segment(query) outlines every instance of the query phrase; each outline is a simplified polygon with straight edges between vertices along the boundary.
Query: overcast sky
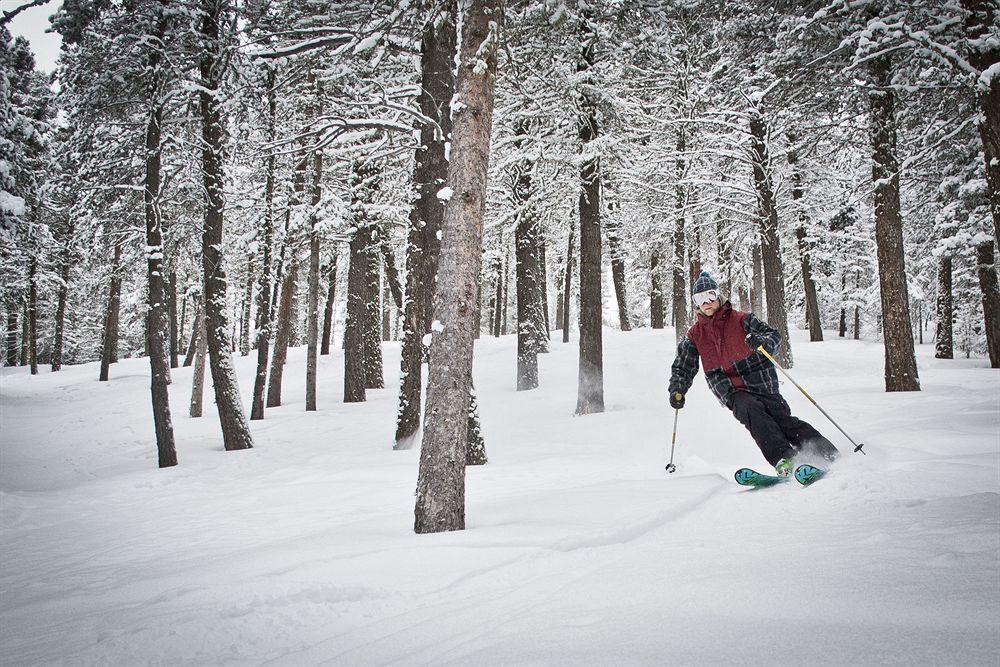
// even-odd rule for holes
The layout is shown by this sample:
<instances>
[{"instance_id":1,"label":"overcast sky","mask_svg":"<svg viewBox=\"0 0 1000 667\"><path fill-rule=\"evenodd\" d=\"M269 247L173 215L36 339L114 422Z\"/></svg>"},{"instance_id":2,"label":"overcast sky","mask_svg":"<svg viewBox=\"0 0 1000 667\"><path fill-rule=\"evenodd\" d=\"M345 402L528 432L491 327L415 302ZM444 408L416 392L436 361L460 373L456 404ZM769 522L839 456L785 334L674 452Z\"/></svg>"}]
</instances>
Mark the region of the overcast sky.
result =
<instances>
[{"instance_id":1,"label":"overcast sky","mask_svg":"<svg viewBox=\"0 0 1000 667\"><path fill-rule=\"evenodd\" d=\"M44 33L49 26L48 16L56 12L63 0L52 0L44 5L22 12L7 26L14 36L23 36L28 39L35 57L37 68L48 73L54 69L62 39L56 33ZM24 0L0 0L0 4L6 11L28 3Z\"/></svg>"}]
</instances>

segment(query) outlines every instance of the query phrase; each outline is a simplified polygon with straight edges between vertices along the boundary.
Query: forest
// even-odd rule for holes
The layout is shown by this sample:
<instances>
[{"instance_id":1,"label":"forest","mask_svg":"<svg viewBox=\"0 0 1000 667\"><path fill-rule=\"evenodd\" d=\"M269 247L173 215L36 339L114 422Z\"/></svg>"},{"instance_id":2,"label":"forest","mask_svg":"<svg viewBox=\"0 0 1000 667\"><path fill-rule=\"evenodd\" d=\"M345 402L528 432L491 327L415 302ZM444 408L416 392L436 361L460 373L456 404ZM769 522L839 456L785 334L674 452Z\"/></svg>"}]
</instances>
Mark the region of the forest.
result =
<instances>
[{"instance_id":1,"label":"forest","mask_svg":"<svg viewBox=\"0 0 1000 667\"><path fill-rule=\"evenodd\" d=\"M784 338L776 356L786 370L795 368L792 330L880 342L886 393L921 390L914 346L933 341L936 359L983 357L1000 369L1000 295L995 258L1000 231L1000 10L995 0L448 0L362 1L216 0L65 0L50 19L64 46L51 76L37 71L28 43L7 29L13 10L0 16L0 296L4 366L27 366L31 372L100 361L94 381L111 381L121 358L149 357L151 423L148 438L162 468L178 465L169 395L190 397L190 417L201 416L207 388L226 451L254 447L250 424L282 404L282 384L305 385L305 411L360 401L384 383L383 341L400 341L398 410L391 449L421 448L414 526L418 533L463 529L465 466L486 463L490 446L480 429L471 361L476 338L517 335L517 353L510 380L523 392L547 383L538 358L574 337L580 355L576 415L605 410L602 331L674 328L679 339L692 321L690 286L701 270L710 270L734 305L765 318ZM343 349L343 393L318 394L318 358ZM241 398L234 369L236 357L257 359L252 394ZM283 376L289 348L306 346L305 377ZM191 386L171 383L171 370L193 366Z\"/></svg>"}]
</instances>

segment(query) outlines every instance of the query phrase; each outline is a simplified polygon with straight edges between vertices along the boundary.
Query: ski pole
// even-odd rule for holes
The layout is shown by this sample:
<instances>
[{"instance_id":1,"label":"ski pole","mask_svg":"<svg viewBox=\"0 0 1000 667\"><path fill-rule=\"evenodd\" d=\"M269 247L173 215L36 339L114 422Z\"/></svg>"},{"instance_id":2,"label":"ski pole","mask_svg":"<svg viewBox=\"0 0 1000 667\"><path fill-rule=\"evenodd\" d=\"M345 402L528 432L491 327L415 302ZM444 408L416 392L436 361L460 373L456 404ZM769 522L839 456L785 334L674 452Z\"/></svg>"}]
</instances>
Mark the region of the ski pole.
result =
<instances>
[{"instance_id":1,"label":"ski pole","mask_svg":"<svg viewBox=\"0 0 1000 667\"><path fill-rule=\"evenodd\" d=\"M802 393L807 398L854 446L854 452L859 452L866 455L866 452L862 449L864 445L855 442L830 416L788 373L765 349L763 345L759 345L757 349L769 359Z\"/></svg>"},{"instance_id":2,"label":"ski pole","mask_svg":"<svg viewBox=\"0 0 1000 667\"><path fill-rule=\"evenodd\" d=\"M672 473L676 470L676 466L673 464L674 448L676 440L677 424L679 412L679 409L675 409L675 415L671 445L670 460L668 464L665 468L666 472Z\"/></svg>"}]
</instances>

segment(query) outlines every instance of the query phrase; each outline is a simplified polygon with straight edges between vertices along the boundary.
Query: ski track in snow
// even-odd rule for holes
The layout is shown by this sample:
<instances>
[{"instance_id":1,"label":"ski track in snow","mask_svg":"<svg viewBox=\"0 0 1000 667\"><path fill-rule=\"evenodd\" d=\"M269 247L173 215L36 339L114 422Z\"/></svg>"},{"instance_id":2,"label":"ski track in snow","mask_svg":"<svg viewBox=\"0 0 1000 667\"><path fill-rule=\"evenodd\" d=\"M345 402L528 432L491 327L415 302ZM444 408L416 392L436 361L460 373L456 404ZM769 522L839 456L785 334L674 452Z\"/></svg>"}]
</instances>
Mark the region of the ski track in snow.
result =
<instances>
[{"instance_id":1,"label":"ski track in snow","mask_svg":"<svg viewBox=\"0 0 1000 667\"><path fill-rule=\"evenodd\" d=\"M180 466L157 471L145 358L114 364L111 383L98 383L96 363L30 377L23 368L1 369L0 392L0 664L464 665L469 664L802 664L795 642L808 642L810 664L997 664L1000 658L1000 376L981 359L935 360L932 345L918 346L922 392L884 393L881 344L836 339L810 345L803 332L793 332L797 365L790 372L869 453L863 457L786 381L781 387L795 414L811 422L839 446L844 455L826 478L806 490L794 483L750 492L731 481L737 467L767 467L742 427L716 402L699 376L679 417L675 474L665 474L673 417L665 396L675 334L670 330L605 331L605 413L575 417L577 353L554 334L550 353L539 357L541 387L531 392L514 392L515 336L478 340L474 373L490 464L467 470L466 531L429 535L412 533L418 450L393 451L399 345L385 343L386 390L370 390L365 404L342 404L343 356L320 357L318 412L304 413L304 347L289 350L283 405L252 424L255 449L225 453L209 388L201 420L187 417L191 368L172 369L171 404ZM233 357L244 398L251 395L255 357Z\"/></svg>"}]
</instances>

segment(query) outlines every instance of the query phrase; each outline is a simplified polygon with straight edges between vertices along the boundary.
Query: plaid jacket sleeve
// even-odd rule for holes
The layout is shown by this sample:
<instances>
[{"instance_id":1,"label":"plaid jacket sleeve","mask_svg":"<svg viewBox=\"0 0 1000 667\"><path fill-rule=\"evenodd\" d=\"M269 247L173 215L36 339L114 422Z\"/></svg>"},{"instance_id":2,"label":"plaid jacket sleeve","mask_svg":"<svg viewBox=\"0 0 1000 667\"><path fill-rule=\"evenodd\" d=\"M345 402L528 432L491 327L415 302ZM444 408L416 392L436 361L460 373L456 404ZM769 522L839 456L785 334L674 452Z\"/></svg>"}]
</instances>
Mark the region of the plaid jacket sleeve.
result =
<instances>
[{"instance_id":1,"label":"plaid jacket sleeve","mask_svg":"<svg viewBox=\"0 0 1000 667\"><path fill-rule=\"evenodd\" d=\"M746 332L754 334L761 342L768 353L774 355L781 342L781 337L778 331L773 328L768 324L751 313L748 313L744 321L744 328Z\"/></svg>"},{"instance_id":2,"label":"plaid jacket sleeve","mask_svg":"<svg viewBox=\"0 0 1000 667\"><path fill-rule=\"evenodd\" d=\"M686 394L698 372L700 356L696 347L686 336L678 344L676 357L671 366L671 376L668 391L672 394L676 392Z\"/></svg>"}]
</instances>

